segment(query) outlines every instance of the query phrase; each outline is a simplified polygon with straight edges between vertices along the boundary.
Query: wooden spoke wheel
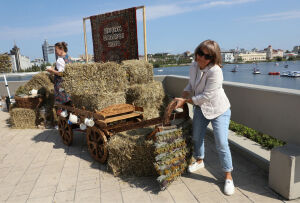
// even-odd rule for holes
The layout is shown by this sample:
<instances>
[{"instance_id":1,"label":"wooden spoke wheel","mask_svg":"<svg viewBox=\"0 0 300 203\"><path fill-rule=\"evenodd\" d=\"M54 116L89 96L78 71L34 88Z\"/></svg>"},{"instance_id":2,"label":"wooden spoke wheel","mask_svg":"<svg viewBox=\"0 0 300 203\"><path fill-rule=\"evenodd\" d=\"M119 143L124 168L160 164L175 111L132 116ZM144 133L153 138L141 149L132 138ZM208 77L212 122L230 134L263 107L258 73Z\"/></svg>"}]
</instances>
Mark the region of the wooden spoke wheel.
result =
<instances>
[{"instance_id":1,"label":"wooden spoke wheel","mask_svg":"<svg viewBox=\"0 0 300 203\"><path fill-rule=\"evenodd\" d=\"M89 127L87 130L87 135L86 133L87 138L87 142L88 150L91 155L93 158L101 163L105 163L105 162L107 159L108 155L107 142L107 138L104 132L96 127L94 125L93 127Z\"/></svg>"},{"instance_id":2,"label":"wooden spoke wheel","mask_svg":"<svg viewBox=\"0 0 300 203\"><path fill-rule=\"evenodd\" d=\"M68 146L70 146L71 145L73 140L73 136L72 125L69 125L67 119L62 117L59 117L58 124L58 126L59 132L62 138L64 144Z\"/></svg>"}]
</instances>

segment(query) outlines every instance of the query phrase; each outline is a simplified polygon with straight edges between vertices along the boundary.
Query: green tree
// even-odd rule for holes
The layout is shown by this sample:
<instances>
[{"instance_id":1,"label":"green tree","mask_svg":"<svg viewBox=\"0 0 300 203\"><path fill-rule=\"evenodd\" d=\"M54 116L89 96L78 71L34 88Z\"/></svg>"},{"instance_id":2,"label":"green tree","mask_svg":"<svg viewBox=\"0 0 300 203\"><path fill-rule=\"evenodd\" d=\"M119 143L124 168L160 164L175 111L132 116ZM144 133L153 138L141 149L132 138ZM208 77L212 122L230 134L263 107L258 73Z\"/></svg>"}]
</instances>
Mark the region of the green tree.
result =
<instances>
[{"instance_id":1,"label":"green tree","mask_svg":"<svg viewBox=\"0 0 300 203\"><path fill-rule=\"evenodd\" d=\"M6 54L0 54L0 72L11 72L12 70L12 66L11 61L9 55L5 53Z\"/></svg>"}]
</instances>

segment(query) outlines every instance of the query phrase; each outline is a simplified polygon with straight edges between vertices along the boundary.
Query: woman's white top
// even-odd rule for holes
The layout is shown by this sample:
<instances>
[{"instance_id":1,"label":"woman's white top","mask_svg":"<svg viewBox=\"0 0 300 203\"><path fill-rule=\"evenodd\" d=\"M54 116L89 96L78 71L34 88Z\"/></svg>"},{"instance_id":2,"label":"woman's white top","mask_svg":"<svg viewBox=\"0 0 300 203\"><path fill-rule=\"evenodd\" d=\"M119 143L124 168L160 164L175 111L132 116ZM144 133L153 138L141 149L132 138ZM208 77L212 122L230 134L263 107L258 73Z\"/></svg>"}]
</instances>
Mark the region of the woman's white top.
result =
<instances>
[{"instance_id":1,"label":"woman's white top","mask_svg":"<svg viewBox=\"0 0 300 203\"><path fill-rule=\"evenodd\" d=\"M203 114L207 119L213 119L219 116L225 112L230 108L230 103L226 95L222 86L223 80L223 76L222 69L217 65L208 65L205 69L201 70L198 65L197 62L193 62L190 71L190 77L189 82L184 91L188 91L192 93L192 99L194 104L200 106Z\"/></svg>"},{"instance_id":2,"label":"woman's white top","mask_svg":"<svg viewBox=\"0 0 300 203\"><path fill-rule=\"evenodd\" d=\"M58 58L56 62L56 67L59 73L60 72L64 72L65 66L65 62L63 58L64 57L58 57Z\"/></svg>"}]
</instances>

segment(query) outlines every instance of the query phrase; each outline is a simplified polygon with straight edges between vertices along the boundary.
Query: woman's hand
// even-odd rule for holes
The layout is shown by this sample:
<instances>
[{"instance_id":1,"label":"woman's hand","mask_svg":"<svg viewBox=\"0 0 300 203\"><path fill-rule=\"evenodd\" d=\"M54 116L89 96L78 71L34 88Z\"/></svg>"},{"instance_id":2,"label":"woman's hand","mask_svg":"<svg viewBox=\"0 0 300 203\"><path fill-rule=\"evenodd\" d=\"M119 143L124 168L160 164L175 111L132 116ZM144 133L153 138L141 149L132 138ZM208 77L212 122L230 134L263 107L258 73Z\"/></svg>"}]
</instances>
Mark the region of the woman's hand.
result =
<instances>
[{"instance_id":1,"label":"woman's hand","mask_svg":"<svg viewBox=\"0 0 300 203\"><path fill-rule=\"evenodd\" d=\"M50 73L54 73L54 69L51 67L47 67L46 70L47 71Z\"/></svg>"},{"instance_id":2,"label":"woman's hand","mask_svg":"<svg viewBox=\"0 0 300 203\"><path fill-rule=\"evenodd\" d=\"M181 96L181 97L186 99L190 97L190 92L188 91L183 91L182 95Z\"/></svg>"},{"instance_id":3,"label":"woman's hand","mask_svg":"<svg viewBox=\"0 0 300 203\"><path fill-rule=\"evenodd\" d=\"M186 99L182 98L175 98L175 100L177 103L176 107L175 108L175 109L180 108L186 103Z\"/></svg>"}]
</instances>

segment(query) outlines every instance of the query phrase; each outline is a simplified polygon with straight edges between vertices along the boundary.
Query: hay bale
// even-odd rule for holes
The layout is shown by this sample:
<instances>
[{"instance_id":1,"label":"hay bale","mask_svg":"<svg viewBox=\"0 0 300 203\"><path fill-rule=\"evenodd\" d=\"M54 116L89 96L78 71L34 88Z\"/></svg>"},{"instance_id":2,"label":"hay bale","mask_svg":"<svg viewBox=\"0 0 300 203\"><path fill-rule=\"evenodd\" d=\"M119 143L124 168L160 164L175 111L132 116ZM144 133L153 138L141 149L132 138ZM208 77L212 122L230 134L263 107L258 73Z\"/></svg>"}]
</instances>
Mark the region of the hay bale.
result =
<instances>
[{"instance_id":1,"label":"hay bale","mask_svg":"<svg viewBox=\"0 0 300 203\"><path fill-rule=\"evenodd\" d=\"M125 69L126 70L127 78L129 85L139 84L143 84L148 83L153 81L153 65L150 63L144 60L126 60L121 63L121 68Z\"/></svg>"},{"instance_id":2,"label":"hay bale","mask_svg":"<svg viewBox=\"0 0 300 203\"><path fill-rule=\"evenodd\" d=\"M13 128L25 129L26 128L36 128L36 122L37 120L36 111L31 109L23 108L14 108L10 110L10 120Z\"/></svg>"},{"instance_id":3,"label":"hay bale","mask_svg":"<svg viewBox=\"0 0 300 203\"><path fill-rule=\"evenodd\" d=\"M126 103L127 103L142 107L144 108L144 118L147 119L158 117L163 115L164 111L166 107L169 102L168 96L165 93L161 82L155 81L152 82L147 84L139 84L133 85L128 87L126 93Z\"/></svg>"},{"instance_id":4,"label":"hay bale","mask_svg":"<svg viewBox=\"0 0 300 203\"><path fill-rule=\"evenodd\" d=\"M80 95L73 94L71 95L72 101L75 107L80 108L85 107L86 110L94 111L95 110L100 110L111 105L116 104L121 104L126 103L125 94L124 92L117 92L116 93L112 93L92 94L78 94Z\"/></svg>"},{"instance_id":5,"label":"hay bale","mask_svg":"<svg viewBox=\"0 0 300 203\"><path fill-rule=\"evenodd\" d=\"M22 86L19 87L16 91L15 95L25 94L28 95L30 90L35 89L37 89L39 94L43 95L43 96L47 94L49 92L54 89L54 85L52 81L50 79L51 76L46 72L42 72L33 76L31 80L30 80Z\"/></svg>"},{"instance_id":6,"label":"hay bale","mask_svg":"<svg viewBox=\"0 0 300 203\"><path fill-rule=\"evenodd\" d=\"M151 176L156 174L153 163L154 163L154 146L152 140L145 140L146 136L152 132L154 128L141 128L119 133L113 136L108 143L108 149L109 153L108 162L108 166L115 176L123 175L128 176L134 175L137 176Z\"/></svg>"},{"instance_id":7,"label":"hay bale","mask_svg":"<svg viewBox=\"0 0 300 203\"><path fill-rule=\"evenodd\" d=\"M68 64L65 69L63 86L66 92L71 95L79 95L83 94L92 95L97 94L110 93L121 92L125 90L127 81L126 80L126 74L125 70L120 67L120 65L114 62L108 62L106 63L102 63L82 64L76 63Z\"/></svg>"}]
</instances>

